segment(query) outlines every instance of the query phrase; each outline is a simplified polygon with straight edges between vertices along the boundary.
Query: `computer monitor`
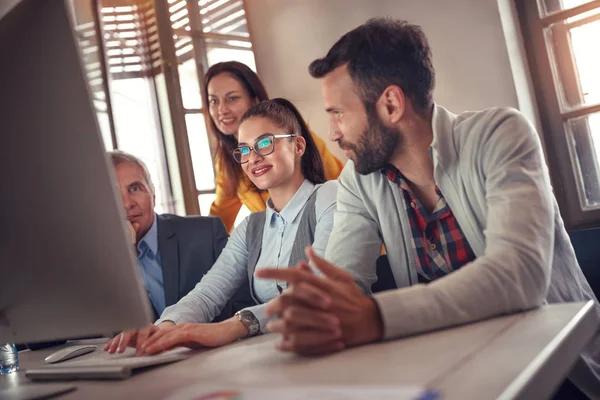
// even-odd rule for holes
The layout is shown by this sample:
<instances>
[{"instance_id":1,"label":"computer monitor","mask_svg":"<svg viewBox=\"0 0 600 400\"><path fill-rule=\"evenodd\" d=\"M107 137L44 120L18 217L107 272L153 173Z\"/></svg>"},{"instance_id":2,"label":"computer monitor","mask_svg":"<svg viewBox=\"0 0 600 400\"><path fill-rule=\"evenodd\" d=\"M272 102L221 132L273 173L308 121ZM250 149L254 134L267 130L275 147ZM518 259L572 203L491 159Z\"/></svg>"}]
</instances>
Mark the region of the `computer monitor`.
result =
<instances>
[{"instance_id":1,"label":"computer monitor","mask_svg":"<svg viewBox=\"0 0 600 400\"><path fill-rule=\"evenodd\" d=\"M149 302L138 272L131 243L124 224L125 216L113 179L114 175L105 153L67 6L64 0L3 1L0 11L0 191L0 343L31 342L104 334L145 325L152 320Z\"/></svg>"}]
</instances>

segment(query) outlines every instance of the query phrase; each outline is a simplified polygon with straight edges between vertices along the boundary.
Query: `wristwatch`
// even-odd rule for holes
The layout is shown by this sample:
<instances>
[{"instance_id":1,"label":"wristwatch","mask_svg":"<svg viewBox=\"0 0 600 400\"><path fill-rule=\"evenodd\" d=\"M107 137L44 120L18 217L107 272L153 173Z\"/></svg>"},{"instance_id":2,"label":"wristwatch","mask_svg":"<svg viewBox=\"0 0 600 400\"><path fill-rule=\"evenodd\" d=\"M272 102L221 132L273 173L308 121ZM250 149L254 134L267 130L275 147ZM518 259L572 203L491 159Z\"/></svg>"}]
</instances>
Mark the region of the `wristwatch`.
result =
<instances>
[{"instance_id":1,"label":"wristwatch","mask_svg":"<svg viewBox=\"0 0 600 400\"><path fill-rule=\"evenodd\" d=\"M248 329L248 333L247 337L255 336L259 333L260 329L260 325L258 320L252 312L247 310L241 310L235 314L240 322Z\"/></svg>"}]
</instances>

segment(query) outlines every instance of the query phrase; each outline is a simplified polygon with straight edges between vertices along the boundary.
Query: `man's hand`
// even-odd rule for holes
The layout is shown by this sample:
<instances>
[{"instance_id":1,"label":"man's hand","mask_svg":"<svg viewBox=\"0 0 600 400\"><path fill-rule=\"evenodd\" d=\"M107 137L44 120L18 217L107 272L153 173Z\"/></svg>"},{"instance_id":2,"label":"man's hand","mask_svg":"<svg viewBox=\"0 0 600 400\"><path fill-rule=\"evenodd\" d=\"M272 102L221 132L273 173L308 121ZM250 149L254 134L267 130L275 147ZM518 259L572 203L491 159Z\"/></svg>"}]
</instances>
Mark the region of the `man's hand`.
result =
<instances>
[{"instance_id":1,"label":"man's hand","mask_svg":"<svg viewBox=\"0 0 600 400\"><path fill-rule=\"evenodd\" d=\"M139 228L139 224L137 223L132 224L131 222L127 220L126 223L128 227L130 235L131 244L135 245L137 242L137 229Z\"/></svg>"},{"instance_id":2,"label":"man's hand","mask_svg":"<svg viewBox=\"0 0 600 400\"><path fill-rule=\"evenodd\" d=\"M295 268L279 269L262 269L256 272L257 277L287 281L291 286L280 296L268 303L266 310L268 316L278 315L279 319L270 322L267 327L270 331L283 333L282 339L277 345L280 350L306 355L324 354L340 350L346 347L377 341L383 337L383 325L379 311L375 301L360 290L349 273L336 267L319 257L310 248L306 250L310 261L323 273L324 278L313 274L305 261Z\"/></svg>"},{"instance_id":3,"label":"man's hand","mask_svg":"<svg viewBox=\"0 0 600 400\"><path fill-rule=\"evenodd\" d=\"M103 350L113 354L116 352L123 353L127 347L136 347L136 355L141 356L143 353L141 346L148 338L155 334L160 330L166 330L174 328L176 324L170 321L165 321L157 326L155 325L151 325L145 328L138 330L130 330L122 332L107 342Z\"/></svg>"},{"instance_id":4,"label":"man's hand","mask_svg":"<svg viewBox=\"0 0 600 400\"><path fill-rule=\"evenodd\" d=\"M141 343L141 348L143 353L151 355L180 346L192 348L214 347L223 346L248 335L248 330L235 316L225 321L218 323L203 324L189 323L180 324L171 329L158 331L151 335L145 342Z\"/></svg>"}]
</instances>

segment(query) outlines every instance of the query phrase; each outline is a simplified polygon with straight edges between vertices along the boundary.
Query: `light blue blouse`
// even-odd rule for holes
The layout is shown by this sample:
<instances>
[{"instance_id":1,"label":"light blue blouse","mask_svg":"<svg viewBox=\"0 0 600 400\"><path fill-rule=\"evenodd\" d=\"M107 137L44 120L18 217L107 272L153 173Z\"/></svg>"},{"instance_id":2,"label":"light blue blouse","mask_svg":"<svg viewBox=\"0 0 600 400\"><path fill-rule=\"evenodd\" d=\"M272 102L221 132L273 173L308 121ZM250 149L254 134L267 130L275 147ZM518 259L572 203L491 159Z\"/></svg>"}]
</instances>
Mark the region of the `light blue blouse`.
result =
<instances>
[{"instance_id":1,"label":"light blue blouse","mask_svg":"<svg viewBox=\"0 0 600 400\"><path fill-rule=\"evenodd\" d=\"M337 181L329 181L321 185L315 185L306 179L294 196L279 213L274 210L270 198L267 202L266 221L264 229L261 254L256 266L256 270L269 267L287 268L299 223L310 195L320 186L316 195L315 210L317 222L315 229L313 248L318 255L323 256L331 233L336 202ZM156 324L168 320L177 323L191 322L196 323L206 323L213 320L248 277L247 273L248 251L246 244L246 232L248 224L247 217L233 232L227 244L211 269L193 289L175 305L167 307ZM276 284L284 288L286 283L254 278L254 294L261 302L266 303L279 294ZM263 332L268 319L264 315L265 304L246 308L259 319L261 332Z\"/></svg>"}]
</instances>

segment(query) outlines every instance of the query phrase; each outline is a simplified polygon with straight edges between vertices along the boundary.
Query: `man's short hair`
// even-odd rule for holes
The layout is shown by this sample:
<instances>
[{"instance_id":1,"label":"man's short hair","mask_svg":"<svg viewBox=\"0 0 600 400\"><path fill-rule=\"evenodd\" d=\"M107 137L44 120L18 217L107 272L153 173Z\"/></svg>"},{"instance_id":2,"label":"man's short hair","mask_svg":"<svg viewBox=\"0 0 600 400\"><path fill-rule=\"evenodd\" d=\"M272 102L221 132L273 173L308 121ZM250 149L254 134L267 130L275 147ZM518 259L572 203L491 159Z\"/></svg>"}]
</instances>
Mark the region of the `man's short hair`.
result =
<instances>
[{"instance_id":1,"label":"man's short hair","mask_svg":"<svg viewBox=\"0 0 600 400\"><path fill-rule=\"evenodd\" d=\"M411 100L415 110L422 113L430 109L433 103L432 94L435 84L435 75L429 43L421 27L404 21L388 18L373 18L341 37L333 46L324 58L317 59L310 64L309 71L314 78L321 78L346 63L350 75L366 108L371 111L385 89L391 85L398 85Z\"/></svg>"},{"instance_id":2,"label":"man's short hair","mask_svg":"<svg viewBox=\"0 0 600 400\"><path fill-rule=\"evenodd\" d=\"M146 165L142 160L135 156L129 153L119 150L108 151L107 153L114 167L116 167L123 163L132 163L138 165L143 171L144 177L152 195L155 195L155 188L151 178L150 174Z\"/></svg>"}]
</instances>

